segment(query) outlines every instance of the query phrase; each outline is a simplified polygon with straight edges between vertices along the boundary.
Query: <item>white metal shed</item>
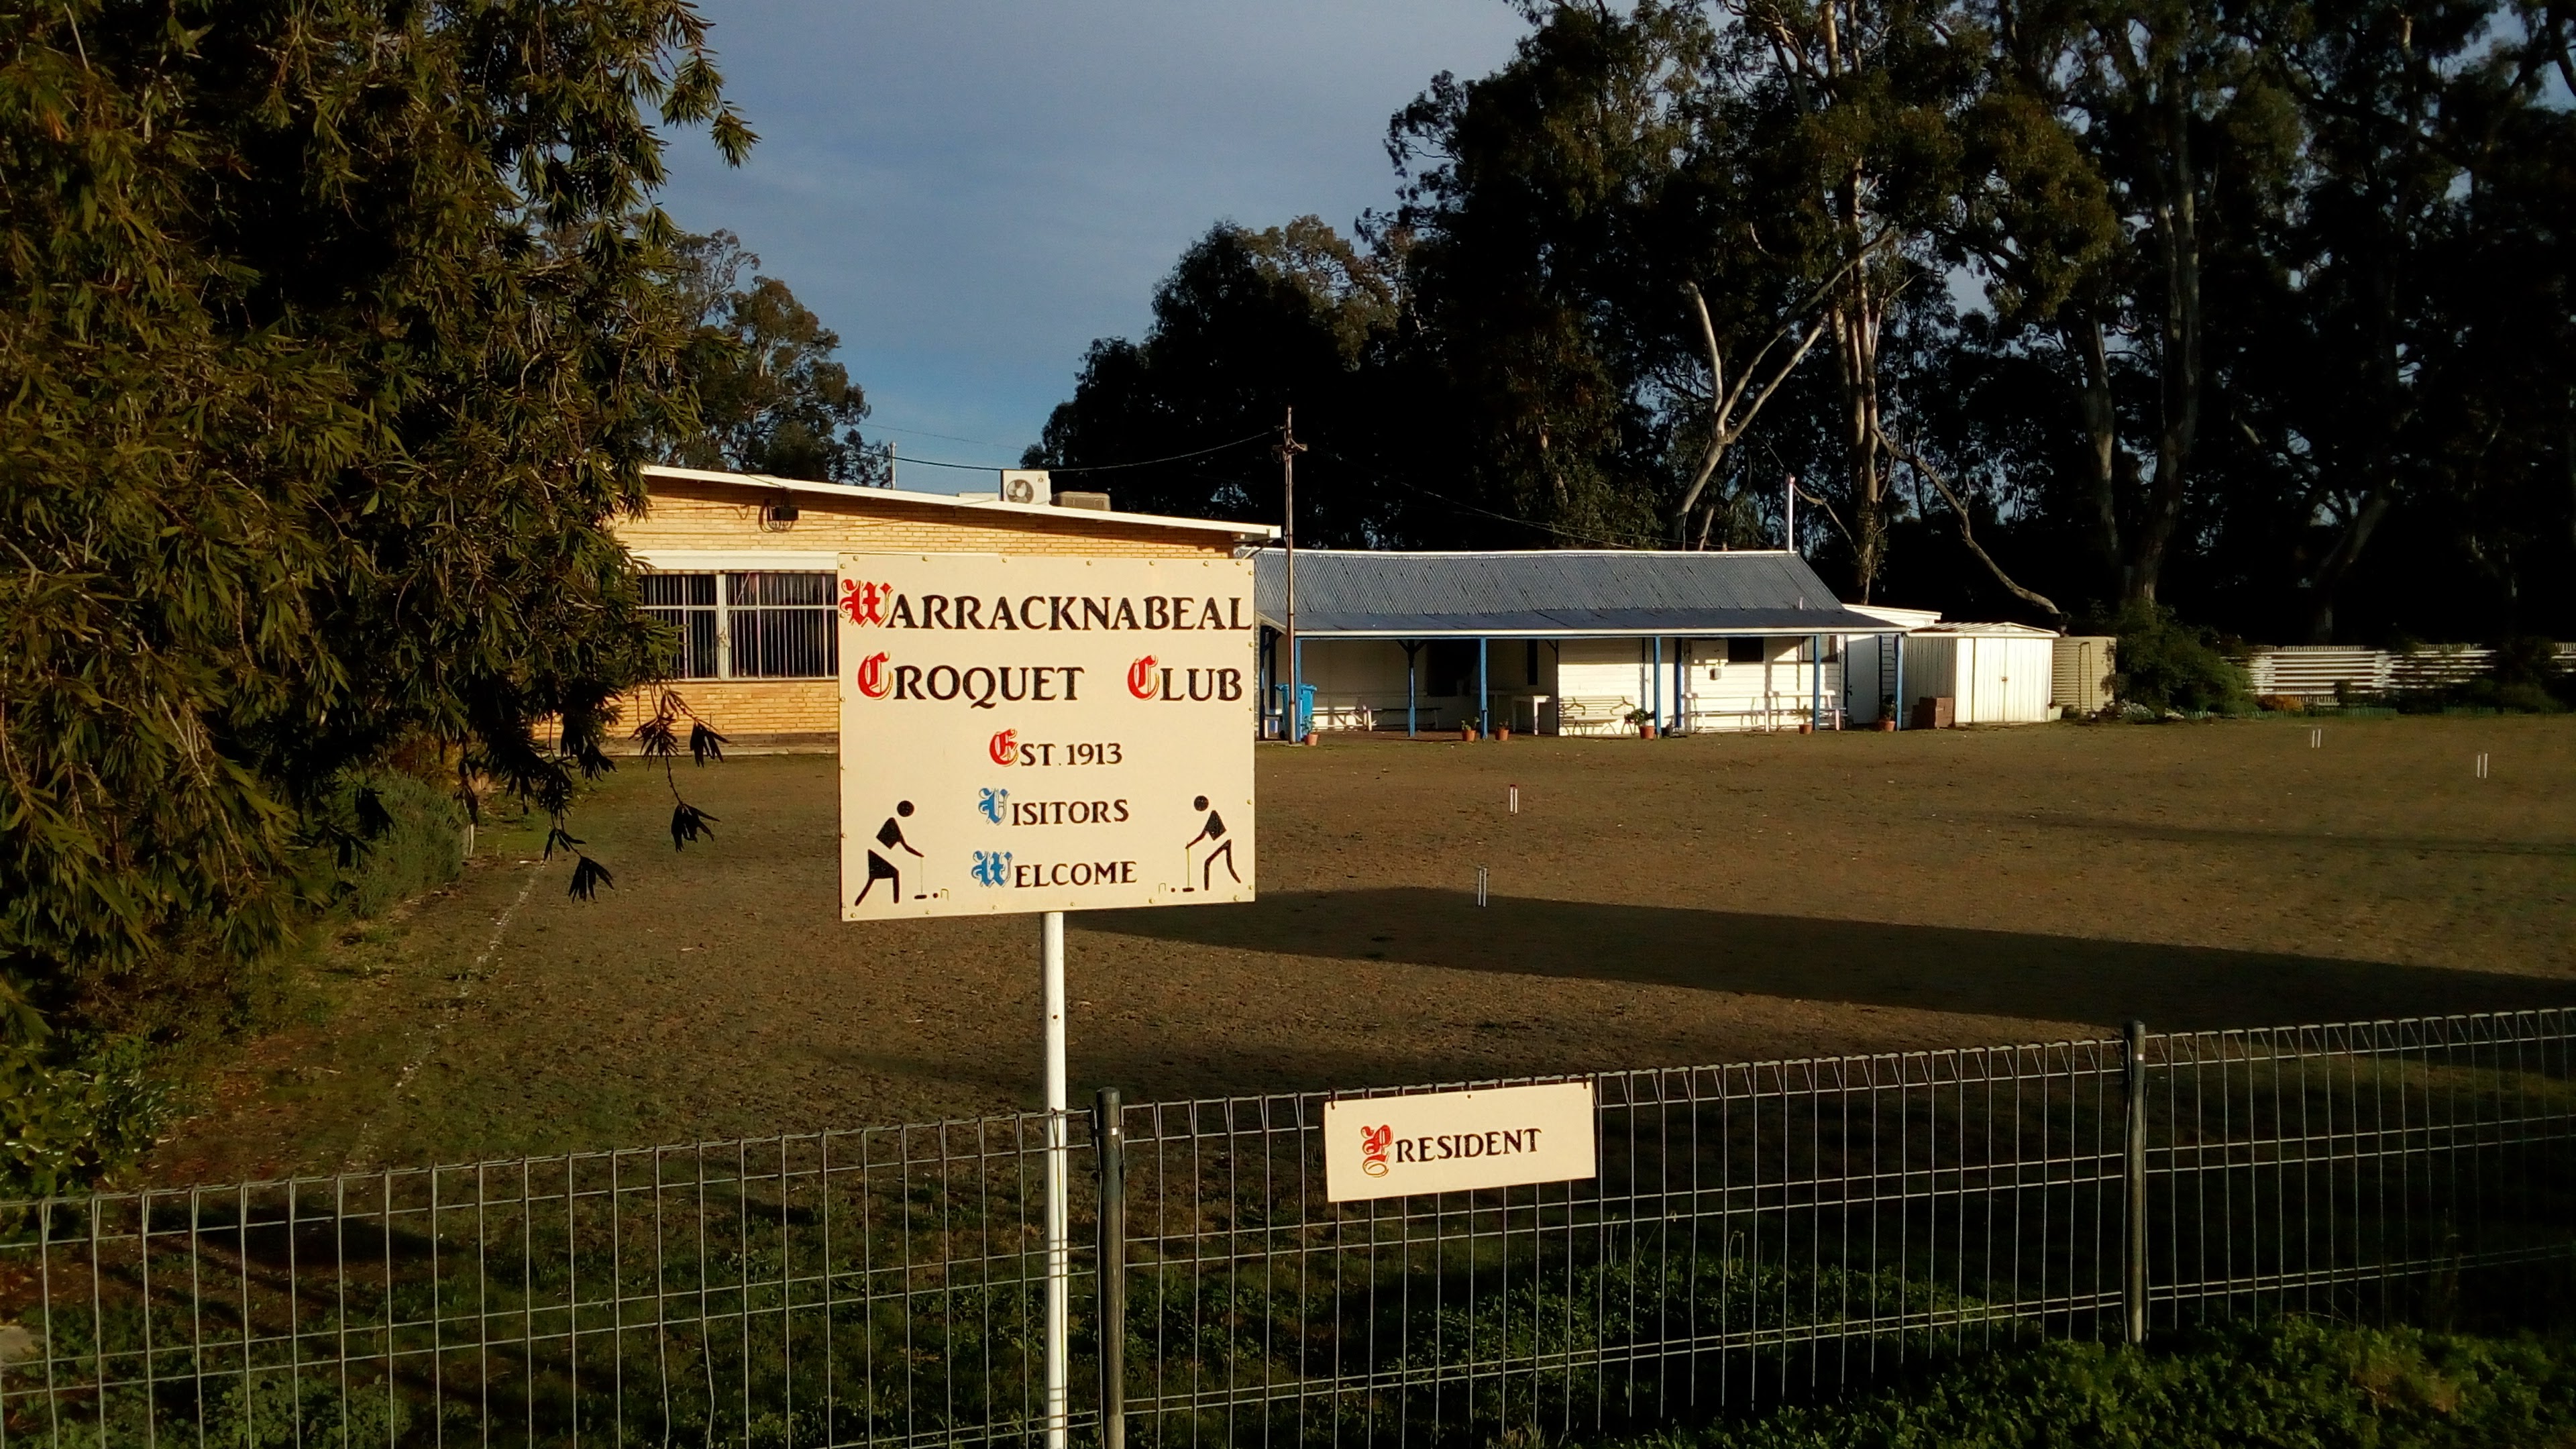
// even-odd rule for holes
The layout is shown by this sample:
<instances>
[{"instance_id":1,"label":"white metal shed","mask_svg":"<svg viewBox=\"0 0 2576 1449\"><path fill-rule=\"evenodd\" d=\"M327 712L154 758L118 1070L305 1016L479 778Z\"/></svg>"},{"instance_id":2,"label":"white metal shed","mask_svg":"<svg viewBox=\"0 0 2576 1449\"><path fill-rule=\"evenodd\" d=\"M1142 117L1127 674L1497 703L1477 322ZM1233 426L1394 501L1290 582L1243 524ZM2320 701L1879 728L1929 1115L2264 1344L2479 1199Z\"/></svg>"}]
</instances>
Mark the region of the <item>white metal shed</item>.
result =
<instances>
[{"instance_id":1,"label":"white metal shed","mask_svg":"<svg viewBox=\"0 0 2576 1449\"><path fill-rule=\"evenodd\" d=\"M1963 725L2043 722L2057 717L2052 698L2055 632L2009 623L1975 624L1940 624L1907 634L1904 639L1906 709L1910 712L1915 699L1946 696L1954 700L1954 722Z\"/></svg>"}]
</instances>

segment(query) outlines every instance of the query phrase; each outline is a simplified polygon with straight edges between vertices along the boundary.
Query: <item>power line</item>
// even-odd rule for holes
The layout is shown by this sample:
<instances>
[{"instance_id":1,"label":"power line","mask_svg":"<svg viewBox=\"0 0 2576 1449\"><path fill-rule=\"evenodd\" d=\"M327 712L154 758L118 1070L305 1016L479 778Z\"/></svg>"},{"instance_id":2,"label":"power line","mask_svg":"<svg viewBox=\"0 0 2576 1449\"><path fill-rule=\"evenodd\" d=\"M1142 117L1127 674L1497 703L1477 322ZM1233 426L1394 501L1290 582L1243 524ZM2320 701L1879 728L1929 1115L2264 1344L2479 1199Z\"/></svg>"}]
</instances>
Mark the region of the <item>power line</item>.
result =
<instances>
[{"instance_id":1,"label":"power line","mask_svg":"<svg viewBox=\"0 0 2576 1449\"><path fill-rule=\"evenodd\" d=\"M1472 505L1440 495L1399 478L1389 478L1399 486L1445 506L1568 539L1623 549L1637 549L1636 541L1569 529ZM1159 458L1108 464L1050 467L1049 473L1094 473L1154 466L1199 458L1274 437L1278 430L1267 429L1206 448ZM973 465L910 457L893 452L889 444L889 454L899 463L982 472L1000 472L998 465ZM1244 480L1236 479L1205 479L1242 485Z\"/></svg>"},{"instance_id":2,"label":"power line","mask_svg":"<svg viewBox=\"0 0 2576 1449\"><path fill-rule=\"evenodd\" d=\"M1385 480L1432 500L1453 508L1575 540L1600 544L1625 550L1636 550L1639 546L1632 540L1625 540L1568 529L1486 509L1444 497L1399 478Z\"/></svg>"},{"instance_id":3,"label":"power line","mask_svg":"<svg viewBox=\"0 0 2576 1449\"><path fill-rule=\"evenodd\" d=\"M1206 448L1160 458L1108 464L1052 467L1046 470L1052 473L1090 473L1153 466L1201 457L1272 437L1276 430L1266 430ZM901 463L979 472L998 472L1002 465L973 465L920 458L889 452L895 461Z\"/></svg>"},{"instance_id":4,"label":"power line","mask_svg":"<svg viewBox=\"0 0 2576 1449\"><path fill-rule=\"evenodd\" d=\"M981 465L972 465L919 458L900 454L890 450L888 454L896 463L990 473L1002 471L1002 465L987 464Z\"/></svg>"},{"instance_id":5,"label":"power line","mask_svg":"<svg viewBox=\"0 0 2576 1449\"><path fill-rule=\"evenodd\" d=\"M865 425L865 431L890 432L968 443L979 446L1002 447L1010 446L983 439L966 437L898 426L871 421Z\"/></svg>"},{"instance_id":6,"label":"power line","mask_svg":"<svg viewBox=\"0 0 2576 1449\"><path fill-rule=\"evenodd\" d=\"M1157 465L1200 457L1269 438L1275 435L1277 430L1264 429L1260 432L1203 449L1161 458L1114 464L1073 466L1052 468L1052 472L1080 473L1108 471Z\"/></svg>"}]
</instances>

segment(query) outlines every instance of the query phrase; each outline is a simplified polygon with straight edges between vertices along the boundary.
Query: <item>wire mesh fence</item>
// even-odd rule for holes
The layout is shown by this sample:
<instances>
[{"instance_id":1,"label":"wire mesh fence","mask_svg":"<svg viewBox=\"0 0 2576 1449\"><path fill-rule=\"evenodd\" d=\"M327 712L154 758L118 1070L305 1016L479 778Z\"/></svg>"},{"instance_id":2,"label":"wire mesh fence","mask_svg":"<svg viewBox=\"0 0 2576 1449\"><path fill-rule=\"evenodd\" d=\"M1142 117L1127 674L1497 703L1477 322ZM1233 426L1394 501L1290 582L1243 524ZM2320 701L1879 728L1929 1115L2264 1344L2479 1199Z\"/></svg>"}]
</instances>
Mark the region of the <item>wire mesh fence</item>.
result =
<instances>
[{"instance_id":1,"label":"wire mesh fence","mask_svg":"<svg viewBox=\"0 0 2576 1449\"><path fill-rule=\"evenodd\" d=\"M699 1444L947 1443L1020 1438L1041 1417L1043 1114L941 1124L228 1187L109 1195L1 1207L0 1298L18 1332L0 1338L0 1442L98 1445Z\"/></svg>"},{"instance_id":2,"label":"wire mesh fence","mask_svg":"<svg viewBox=\"0 0 2576 1449\"><path fill-rule=\"evenodd\" d=\"M1321 1093L1130 1105L1071 1125L1077 1236L1118 1266L1104 1316L1094 1251L1073 1255L1074 1440L1106 1438L1101 1406L1143 1445L1445 1443L1523 1430L1562 1437L1811 1395L1924 1357L2044 1335L2089 1338L2287 1312L2440 1320L2553 1292L2576 1245L2570 1022L2544 1012L1596 1074L1597 1176L1587 1180L1342 1204L1325 1200ZM1044 1115L1032 1114L932 1126L0 1206L0 1442L221 1445L982 1443L1044 1436Z\"/></svg>"},{"instance_id":3,"label":"wire mesh fence","mask_svg":"<svg viewBox=\"0 0 2576 1449\"><path fill-rule=\"evenodd\" d=\"M1562 1434L1801 1393L1919 1356L2027 1331L2116 1335L2121 1306L2123 1048L2100 1041L1595 1075L1600 1175L1585 1181L1335 1205L1321 1201L1320 1095L1134 1107L1126 1120L1130 1377L1124 1402L1141 1441L1167 1443L1441 1441L1512 1426Z\"/></svg>"},{"instance_id":4,"label":"wire mesh fence","mask_svg":"<svg viewBox=\"0 0 2576 1449\"><path fill-rule=\"evenodd\" d=\"M2168 1035L2147 1043L2147 1131L2137 1154L2145 1172L2146 1289L2154 1323L2176 1325L2291 1311L2361 1318L2450 1319L2480 1303L2554 1287L2576 1241L2570 1143L2576 1132L2569 1018L2549 1012Z\"/></svg>"}]
</instances>

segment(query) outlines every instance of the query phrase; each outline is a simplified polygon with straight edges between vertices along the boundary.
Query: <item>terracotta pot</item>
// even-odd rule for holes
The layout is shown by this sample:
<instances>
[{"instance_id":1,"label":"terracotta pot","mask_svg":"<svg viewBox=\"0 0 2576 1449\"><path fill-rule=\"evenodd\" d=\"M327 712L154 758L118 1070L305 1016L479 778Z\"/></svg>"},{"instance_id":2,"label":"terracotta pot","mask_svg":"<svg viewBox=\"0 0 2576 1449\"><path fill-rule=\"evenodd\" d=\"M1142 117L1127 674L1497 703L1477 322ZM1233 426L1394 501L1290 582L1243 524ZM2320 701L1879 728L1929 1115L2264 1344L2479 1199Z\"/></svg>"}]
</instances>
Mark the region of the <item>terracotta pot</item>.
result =
<instances>
[{"instance_id":1,"label":"terracotta pot","mask_svg":"<svg viewBox=\"0 0 2576 1449\"><path fill-rule=\"evenodd\" d=\"M1651 740L1657 738L1657 726L1651 723L1645 723L1638 726L1641 739Z\"/></svg>"},{"instance_id":2,"label":"terracotta pot","mask_svg":"<svg viewBox=\"0 0 2576 1449\"><path fill-rule=\"evenodd\" d=\"M1511 737L1511 730L1506 726L1497 728L1495 735L1497 741L1508 741Z\"/></svg>"},{"instance_id":3,"label":"terracotta pot","mask_svg":"<svg viewBox=\"0 0 2576 1449\"><path fill-rule=\"evenodd\" d=\"M1813 734L1814 730L1814 726L1812 721L1800 722L1798 728L1801 735Z\"/></svg>"},{"instance_id":4,"label":"terracotta pot","mask_svg":"<svg viewBox=\"0 0 2576 1449\"><path fill-rule=\"evenodd\" d=\"M1881 732L1894 732L1897 723L1891 718L1884 718L1876 721L1876 728Z\"/></svg>"},{"instance_id":5,"label":"terracotta pot","mask_svg":"<svg viewBox=\"0 0 2576 1449\"><path fill-rule=\"evenodd\" d=\"M1475 741L1478 737L1478 733L1475 727L1471 725L1463 725L1460 730L1460 740L1465 741Z\"/></svg>"}]
</instances>

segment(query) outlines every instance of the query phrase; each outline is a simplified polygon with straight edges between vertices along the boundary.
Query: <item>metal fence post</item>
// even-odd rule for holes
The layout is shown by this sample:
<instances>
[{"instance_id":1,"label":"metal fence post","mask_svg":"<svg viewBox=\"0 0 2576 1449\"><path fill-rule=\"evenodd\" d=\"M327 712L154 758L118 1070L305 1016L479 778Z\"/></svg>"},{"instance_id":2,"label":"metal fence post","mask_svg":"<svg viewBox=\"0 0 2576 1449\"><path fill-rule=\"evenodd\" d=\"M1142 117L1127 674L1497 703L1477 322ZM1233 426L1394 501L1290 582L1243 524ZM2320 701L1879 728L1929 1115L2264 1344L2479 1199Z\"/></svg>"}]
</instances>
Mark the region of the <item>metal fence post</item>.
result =
<instances>
[{"instance_id":1,"label":"metal fence post","mask_svg":"<svg viewBox=\"0 0 2576 1449\"><path fill-rule=\"evenodd\" d=\"M1124 1394L1124 1351L1125 1299L1123 1116L1119 1090L1105 1086L1096 1093L1094 1131L1099 1195L1096 1231L1098 1363L1102 1449L1125 1449Z\"/></svg>"},{"instance_id":2,"label":"metal fence post","mask_svg":"<svg viewBox=\"0 0 2576 1449\"><path fill-rule=\"evenodd\" d=\"M2146 1161L2147 1101L2145 1079L2145 1023L2134 1019L2126 1023L2124 1037L2125 1130L2124 1135L2125 1216L2122 1252L2126 1344L2142 1346L2147 1336L2147 1182Z\"/></svg>"}]
</instances>

